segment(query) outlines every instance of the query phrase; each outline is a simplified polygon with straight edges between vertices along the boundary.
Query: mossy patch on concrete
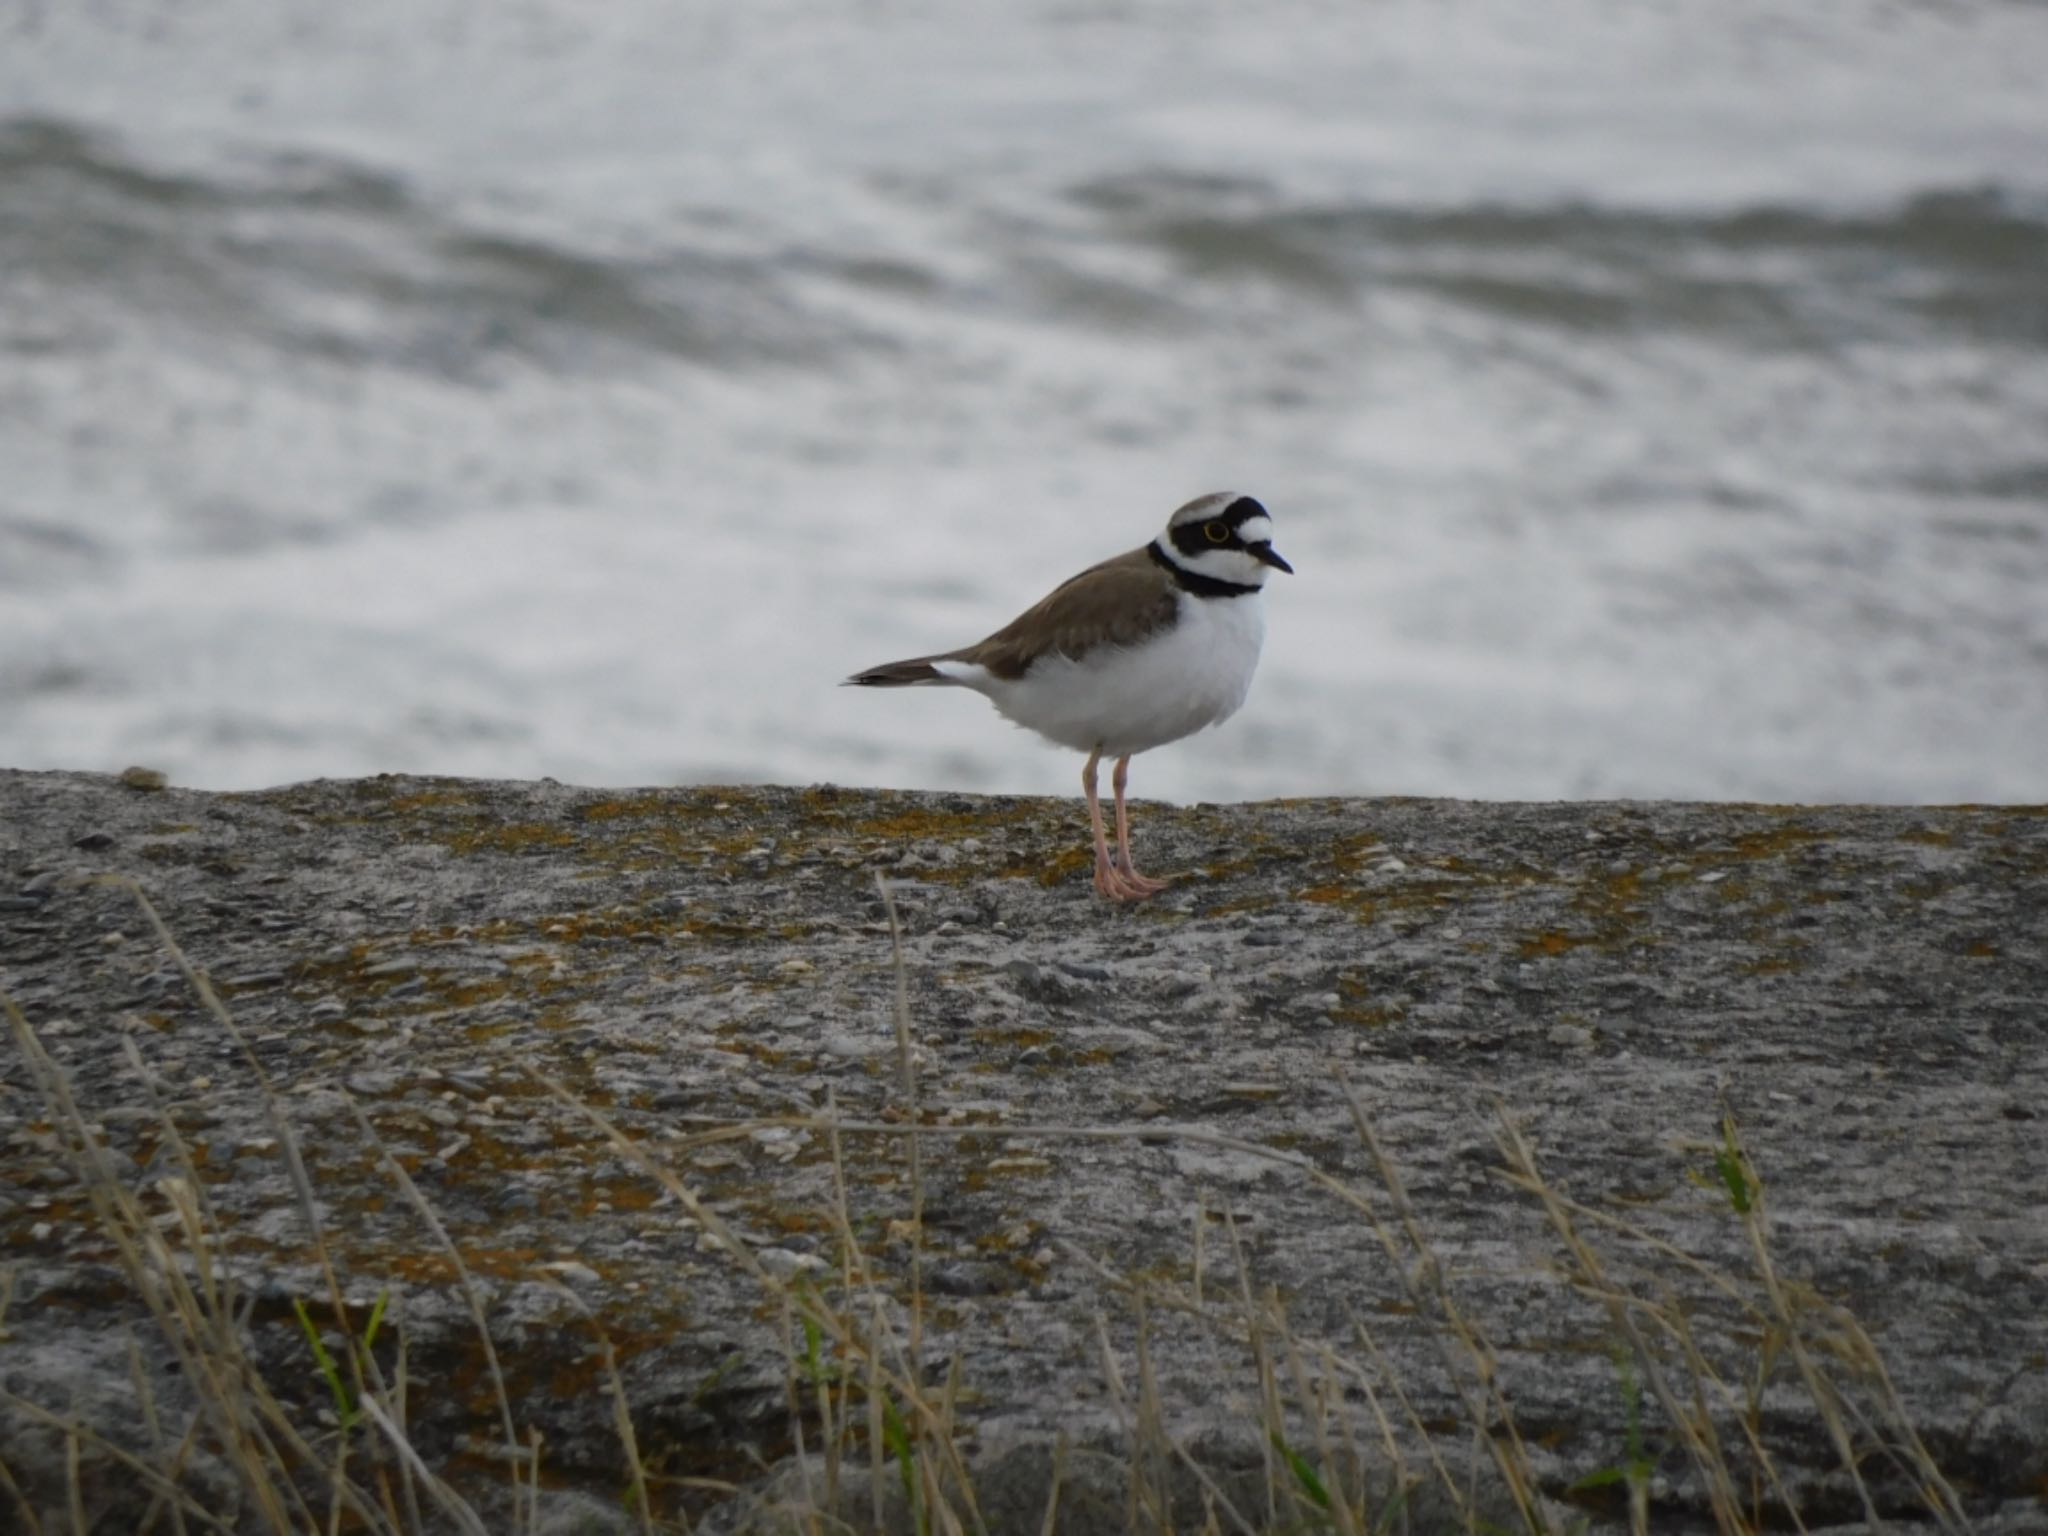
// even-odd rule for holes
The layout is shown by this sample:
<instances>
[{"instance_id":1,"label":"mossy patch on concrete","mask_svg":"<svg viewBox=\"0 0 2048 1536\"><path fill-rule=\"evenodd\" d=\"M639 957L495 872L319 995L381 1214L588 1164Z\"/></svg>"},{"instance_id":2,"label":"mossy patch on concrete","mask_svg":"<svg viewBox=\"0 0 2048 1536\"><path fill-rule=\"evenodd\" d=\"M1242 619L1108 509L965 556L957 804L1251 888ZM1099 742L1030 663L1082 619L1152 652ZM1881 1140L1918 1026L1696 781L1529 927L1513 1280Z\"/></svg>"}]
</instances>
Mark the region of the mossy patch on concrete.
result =
<instances>
[{"instance_id":1,"label":"mossy patch on concrete","mask_svg":"<svg viewBox=\"0 0 2048 1536\"><path fill-rule=\"evenodd\" d=\"M850 1133L836 1170L825 1137L783 1123L826 1109L867 1124L903 1123L885 880L902 930L921 1124L964 1132L924 1142L923 1262L947 1285L928 1341L1007 1422L1064 1423L1082 1387L1106 1273L1191 1285L1191 1232L1226 1210L1256 1272L1311 1334L1377 1318L1388 1351L1426 1383L1431 1338L1379 1251L1279 1158L1366 1180L1337 1074L1374 1110L1472 1310L1486 1316L1525 1422L1552 1426L1561 1485L1578 1443L1622 1433L1601 1333L1569 1294L1537 1286L1539 1226L1497 1178L1479 1112L1503 1100L1542 1146L1558 1184L1688 1251L1738 1260L1734 1233L1701 1198L1699 1143L1731 1108L1773 1185L1785 1262L1864 1319L1929 1433L1990 1496L2019 1498L2042 1463L2048 1385L2013 1365L2048 1355L2048 1237L2035 1217L2048 1092L2048 819L2037 809L1476 804L1413 800L1135 808L1144 867L1180 877L1155 903L1126 910L1096 900L1079 801L717 785L628 791L394 778L218 796L66 774L0 774L0 981L68 1074L125 1176L146 1190L176 1171L149 1097L167 1104L236 1258L270 1289L253 1322L280 1363L304 1367L288 1295L313 1293L304 1231L251 1073L106 873L135 876L223 998L287 1109L335 1233L350 1296L400 1295L417 1358L447 1376L414 1428L455 1465L493 1415L450 1263L382 1168L387 1154L418 1184L488 1298L528 1412L565 1470L602 1488L618 1462L592 1326L613 1340L652 1462L699 1471L775 1454L787 1429L780 1324L698 1223L556 1095L593 1105L761 1248L838 1273L840 1190L880 1283L908 1290L909 1162L900 1139ZM11 1064L0 1075L0 1231L18 1280L1 1350L70 1341L135 1307L105 1280L106 1252L45 1117ZM1187 1426L1213 1411L1213 1361L1162 1354L1150 1366ZM1158 1140L1048 1140L1045 1127L1157 1127ZM1418 1413L1464 1434L1450 1395L1420 1384ZM1274 1157L1174 1142L1176 1128L1236 1139ZM1817 1436L1794 1472L1824 1483L1830 1454Z\"/></svg>"}]
</instances>

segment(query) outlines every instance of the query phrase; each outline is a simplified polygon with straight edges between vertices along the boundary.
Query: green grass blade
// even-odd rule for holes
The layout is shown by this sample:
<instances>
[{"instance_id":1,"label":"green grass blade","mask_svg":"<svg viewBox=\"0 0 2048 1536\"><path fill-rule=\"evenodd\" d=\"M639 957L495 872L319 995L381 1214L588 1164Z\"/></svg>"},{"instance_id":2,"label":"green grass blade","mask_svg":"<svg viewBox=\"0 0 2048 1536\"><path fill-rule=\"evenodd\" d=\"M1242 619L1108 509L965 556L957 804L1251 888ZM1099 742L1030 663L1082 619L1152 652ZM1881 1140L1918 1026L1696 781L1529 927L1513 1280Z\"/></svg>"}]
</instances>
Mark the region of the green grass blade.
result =
<instances>
[{"instance_id":1,"label":"green grass blade","mask_svg":"<svg viewBox=\"0 0 2048 1536\"><path fill-rule=\"evenodd\" d=\"M353 1426L358 1416L336 1362L326 1348L302 1299L294 1297L293 1308L316 1361L319 1372L330 1388L341 1425L345 1429Z\"/></svg>"},{"instance_id":2,"label":"green grass blade","mask_svg":"<svg viewBox=\"0 0 2048 1536\"><path fill-rule=\"evenodd\" d=\"M1328 1512L1332 1506L1331 1496L1313 1466L1287 1443L1278 1431L1274 1430L1269 1433L1270 1441L1308 1497L1318 1508Z\"/></svg>"}]
</instances>

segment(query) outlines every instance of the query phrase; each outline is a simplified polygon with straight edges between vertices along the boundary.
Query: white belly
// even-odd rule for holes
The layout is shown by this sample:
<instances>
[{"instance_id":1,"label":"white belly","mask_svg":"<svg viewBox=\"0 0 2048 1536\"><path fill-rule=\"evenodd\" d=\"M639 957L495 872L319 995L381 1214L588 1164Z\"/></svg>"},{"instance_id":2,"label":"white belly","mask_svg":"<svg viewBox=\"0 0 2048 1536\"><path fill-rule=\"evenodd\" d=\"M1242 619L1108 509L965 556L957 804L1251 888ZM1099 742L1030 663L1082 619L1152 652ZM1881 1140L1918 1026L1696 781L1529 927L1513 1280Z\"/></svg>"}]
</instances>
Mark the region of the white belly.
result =
<instances>
[{"instance_id":1,"label":"white belly","mask_svg":"<svg viewBox=\"0 0 2048 1536\"><path fill-rule=\"evenodd\" d=\"M1152 749L1224 720L1237 711L1246 698L1264 639L1262 595L1203 599L1182 594L1180 620L1166 633L1132 648L1099 648L1075 662L1056 656L1039 659L1019 681L978 684L1004 716L1066 747L1118 757Z\"/></svg>"}]
</instances>

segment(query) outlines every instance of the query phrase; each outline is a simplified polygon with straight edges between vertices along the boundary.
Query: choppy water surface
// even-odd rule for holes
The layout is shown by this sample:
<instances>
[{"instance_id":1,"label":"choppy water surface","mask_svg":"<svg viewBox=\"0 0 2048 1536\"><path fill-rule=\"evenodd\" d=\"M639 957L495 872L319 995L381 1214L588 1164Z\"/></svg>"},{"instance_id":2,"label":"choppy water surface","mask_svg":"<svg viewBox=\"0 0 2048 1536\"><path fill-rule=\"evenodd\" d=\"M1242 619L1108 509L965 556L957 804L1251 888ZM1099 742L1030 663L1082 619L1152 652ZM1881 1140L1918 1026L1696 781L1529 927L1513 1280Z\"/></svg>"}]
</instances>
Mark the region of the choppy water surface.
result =
<instances>
[{"instance_id":1,"label":"choppy water surface","mask_svg":"<svg viewBox=\"0 0 2048 1536\"><path fill-rule=\"evenodd\" d=\"M1392 3L910 5L461 3L51 5L0 4L0 764L115 768L139 760L214 787L396 769L635 783L720 777L1065 790L1076 768L964 695L838 691L853 667L975 639L1084 562L1141 542L1181 499L1226 486L1265 498L1300 575L1275 586L1266 663L1243 716L1139 764L1139 790L1187 798L1321 792L1921 799L2048 799L2048 9L2037 5Z\"/></svg>"}]
</instances>

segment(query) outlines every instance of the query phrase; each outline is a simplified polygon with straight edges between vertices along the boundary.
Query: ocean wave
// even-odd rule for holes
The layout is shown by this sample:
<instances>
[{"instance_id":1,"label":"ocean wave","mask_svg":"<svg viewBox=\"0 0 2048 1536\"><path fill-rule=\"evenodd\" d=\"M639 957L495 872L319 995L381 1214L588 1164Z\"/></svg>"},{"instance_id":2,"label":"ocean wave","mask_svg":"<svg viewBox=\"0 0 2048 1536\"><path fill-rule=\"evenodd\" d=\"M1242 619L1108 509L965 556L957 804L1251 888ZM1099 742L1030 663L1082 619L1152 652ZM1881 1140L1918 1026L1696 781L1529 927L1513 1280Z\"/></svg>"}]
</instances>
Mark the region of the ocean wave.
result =
<instances>
[{"instance_id":1,"label":"ocean wave","mask_svg":"<svg viewBox=\"0 0 2048 1536\"><path fill-rule=\"evenodd\" d=\"M856 338L843 319L815 311L767 263L689 247L680 235L661 250L621 254L489 227L440 206L397 176L301 153L261 157L205 177L155 168L111 137L53 119L18 119L0 123L0 292L34 296L35 306L83 316L126 313L203 330L212 346L237 336L336 361L419 369L457 380L485 380L500 363L525 361L559 374L611 369L638 355L728 368L817 359Z\"/></svg>"},{"instance_id":2,"label":"ocean wave","mask_svg":"<svg viewBox=\"0 0 2048 1536\"><path fill-rule=\"evenodd\" d=\"M1265 281L1300 290L1312 300L1353 300L1387 288L1420 291L1483 314L1571 329L1610 331L1674 329L1791 345L1832 343L1863 329L1881 333L1905 320L1983 340L2033 347L2048 344L2048 206L1996 185L1928 190L1889 207L1853 213L1778 205L1691 213L1576 203L1530 206L1297 205L1258 181L1159 173L1092 180L1070 189L1069 197L1128 239L1156 248L1189 281Z\"/></svg>"},{"instance_id":3,"label":"ocean wave","mask_svg":"<svg viewBox=\"0 0 2048 1536\"><path fill-rule=\"evenodd\" d=\"M231 158L204 173L155 167L135 146L65 121L35 117L0 122L0 350L89 349L122 322L175 326L217 348L242 340L345 366L398 368L481 385L520 365L567 377L666 362L718 370L830 365L835 358L908 346L903 332L933 310L987 311L1065 327L1186 332L1206 323L1208 297L1219 289L1262 284L1303 315L1353 311L1376 296L1406 294L1482 322L1596 334L1680 333L1747 347L1825 350L1866 338L1954 339L2033 348L2048 345L2048 209L1996 185L1929 190L1889 207L1850 213L1775 205L1692 213L1577 203L1545 206L1304 203L1255 178L1150 172L1086 179L1043 206L962 185L958 225L890 247L839 249L763 234L754 250L736 250L717 211L678 216L628 245L536 217L494 220L476 208L451 207L401 176L338 159L291 151Z\"/></svg>"}]
</instances>

